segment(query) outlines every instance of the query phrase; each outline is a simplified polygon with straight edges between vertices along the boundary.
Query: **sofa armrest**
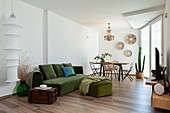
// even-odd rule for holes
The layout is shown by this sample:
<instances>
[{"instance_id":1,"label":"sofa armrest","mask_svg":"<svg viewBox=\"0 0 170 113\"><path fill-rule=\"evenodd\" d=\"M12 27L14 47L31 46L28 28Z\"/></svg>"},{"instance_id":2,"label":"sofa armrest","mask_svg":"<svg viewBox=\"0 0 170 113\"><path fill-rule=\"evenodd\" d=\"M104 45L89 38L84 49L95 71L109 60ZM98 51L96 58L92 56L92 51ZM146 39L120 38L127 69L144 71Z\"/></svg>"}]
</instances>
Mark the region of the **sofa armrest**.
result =
<instances>
[{"instance_id":1,"label":"sofa armrest","mask_svg":"<svg viewBox=\"0 0 170 113\"><path fill-rule=\"evenodd\" d=\"M31 84L31 88L37 87L41 85L43 82L43 78L42 73L38 70L34 70L32 73Z\"/></svg>"},{"instance_id":2,"label":"sofa armrest","mask_svg":"<svg viewBox=\"0 0 170 113\"><path fill-rule=\"evenodd\" d=\"M81 66L73 66L74 70L76 74L83 74L83 67Z\"/></svg>"}]
</instances>

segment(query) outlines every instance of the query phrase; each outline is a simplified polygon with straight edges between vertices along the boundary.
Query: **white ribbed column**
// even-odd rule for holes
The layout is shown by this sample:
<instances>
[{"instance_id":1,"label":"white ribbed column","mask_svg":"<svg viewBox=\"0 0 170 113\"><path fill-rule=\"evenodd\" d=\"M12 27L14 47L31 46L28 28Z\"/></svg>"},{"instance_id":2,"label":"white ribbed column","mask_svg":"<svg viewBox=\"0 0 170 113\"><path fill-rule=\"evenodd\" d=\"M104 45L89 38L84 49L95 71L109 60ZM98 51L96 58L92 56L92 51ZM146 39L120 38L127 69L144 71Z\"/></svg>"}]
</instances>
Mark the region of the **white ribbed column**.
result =
<instances>
[{"instance_id":1,"label":"white ribbed column","mask_svg":"<svg viewBox=\"0 0 170 113\"><path fill-rule=\"evenodd\" d=\"M19 31L22 28L20 27L22 26L18 25L15 15L13 14L15 13L11 14L7 21L6 25L5 23L4 25L6 29L5 37L7 38L7 42L6 46L4 50L6 50L7 55L6 57L7 65L6 63L7 69L7 78L6 82L12 82L19 81L18 76L18 70L17 72L18 64L18 54L21 49L18 48L17 40L19 36L20 38Z\"/></svg>"}]
</instances>

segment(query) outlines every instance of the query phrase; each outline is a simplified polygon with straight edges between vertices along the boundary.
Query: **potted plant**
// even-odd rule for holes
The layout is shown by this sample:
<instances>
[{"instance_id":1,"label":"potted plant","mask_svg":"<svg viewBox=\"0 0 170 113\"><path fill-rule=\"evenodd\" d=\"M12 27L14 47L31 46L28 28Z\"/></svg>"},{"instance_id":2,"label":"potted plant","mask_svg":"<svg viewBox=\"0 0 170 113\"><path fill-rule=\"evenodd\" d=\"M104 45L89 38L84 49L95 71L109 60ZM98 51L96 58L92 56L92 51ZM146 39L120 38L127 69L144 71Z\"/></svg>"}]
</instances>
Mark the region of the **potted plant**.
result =
<instances>
[{"instance_id":1,"label":"potted plant","mask_svg":"<svg viewBox=\"0 0 170 113\"><path fill-rule=\"evenodd\" d=\"M145 60L145 56L144 54L143 61L143 67L141 64L141 55L142 47L139 47L138 61L138 67L136 62L135 64L136 72L136 77L142 79L143 79L144 75L143 71L144 71Z\"/></svg>"},{"instance_id":2,"label":"potted plant","mask_svg":"<svg viewBox=\"0 0 170 113\"><path fill-rule=\"evenodd\" d=\"M100 57L99 55L94 58L94 59L98 61L99 58L101 61L101 62L105 62L105 57L108 56L112 57L113 56L109 53L102 53Z\"/></svg>"},{"instance_id":3,"label":"potted plant","mask_svg":"<svg viewBox=\"0 0 170 113\"><path fill-rule=\"evenodd\" d=\"M18 78L20 79L20 83L18 87L17 88L16 93L17 91L18 96L26 96L28 91L30 88L26 82L27 77L29 76L31 71L31 67L30 58L27 52L25 50L23 53L22 51L19 55L19 59L18 74Z\"/></svg>"}]
</instances>

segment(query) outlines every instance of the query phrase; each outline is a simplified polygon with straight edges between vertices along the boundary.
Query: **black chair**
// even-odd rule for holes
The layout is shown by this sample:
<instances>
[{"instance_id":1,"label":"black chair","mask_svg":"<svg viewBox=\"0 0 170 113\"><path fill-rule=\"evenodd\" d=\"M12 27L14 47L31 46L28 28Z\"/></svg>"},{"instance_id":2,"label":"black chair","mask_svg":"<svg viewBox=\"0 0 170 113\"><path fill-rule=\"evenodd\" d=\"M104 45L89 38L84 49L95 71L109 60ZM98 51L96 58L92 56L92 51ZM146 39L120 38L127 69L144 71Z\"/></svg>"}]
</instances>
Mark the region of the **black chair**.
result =
<instances>
[{"instance_id":1,"label":"black chair","mask_svg":"<svg viewBox=\"0 0 170 113\"><path fill-rule=\"evenodd\" d=\"M127 76L132 82L133 79L130 74L130 72L131 72L133 68L134 62L132 62L130 66L130 69L128 70L123 70L124 75L125 73L125 78L124 76L123 81Z\"/></svg>"}]
</instances>

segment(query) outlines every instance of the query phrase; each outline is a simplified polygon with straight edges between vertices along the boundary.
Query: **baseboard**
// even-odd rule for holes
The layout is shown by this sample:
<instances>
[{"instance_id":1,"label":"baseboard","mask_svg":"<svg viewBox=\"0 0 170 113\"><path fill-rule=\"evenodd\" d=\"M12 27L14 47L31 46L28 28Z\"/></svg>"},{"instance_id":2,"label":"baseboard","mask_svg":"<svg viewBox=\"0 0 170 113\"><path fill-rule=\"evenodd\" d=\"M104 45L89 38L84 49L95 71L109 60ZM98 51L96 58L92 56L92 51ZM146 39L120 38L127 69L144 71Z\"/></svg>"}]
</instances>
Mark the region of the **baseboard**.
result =
<instances>
[{"instance_id":1,"label":"baseboard","mask_svg":"<svg viewBox=\"0 0 170 113\"><path fill-rule=\"evenodd\" d=\"M134 74L130 74L130 76L137 76Z\"/></svg>"},{"instance_id":2,"label":"baseboard","mask_svg":"<svg viewBox=\"0 0 170 113\"><path fill-rule=\"evenodd\" d=\"M10 94L5 96L0 97L0 100L2 100L13 96L17 94L15 92L14 94Z\"/></svg>"},{"instance_id":3,"label":"baseboard","mask_svg":"<svg viewBox=\"0 0 170 113\"><path fill-rule=\"evenodd\" d=\"M134 74L130 74L130 76L137 76ZM93 74L88 74L88 76L91 76ZM103 74L103 73L102 72L102 74ZM113 75L114 75L114 74L113 73Z\"/></svg>"}]
</instances>

